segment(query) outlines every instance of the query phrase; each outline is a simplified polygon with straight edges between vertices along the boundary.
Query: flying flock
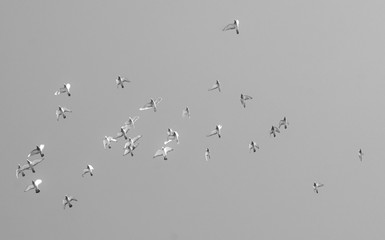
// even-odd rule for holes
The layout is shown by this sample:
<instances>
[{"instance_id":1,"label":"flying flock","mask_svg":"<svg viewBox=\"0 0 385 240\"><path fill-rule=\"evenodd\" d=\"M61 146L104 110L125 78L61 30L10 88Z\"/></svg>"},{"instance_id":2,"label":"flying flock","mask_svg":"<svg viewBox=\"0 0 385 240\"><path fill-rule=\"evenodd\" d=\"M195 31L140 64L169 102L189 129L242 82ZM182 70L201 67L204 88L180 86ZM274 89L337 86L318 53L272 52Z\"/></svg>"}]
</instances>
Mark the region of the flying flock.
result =
<instances>
[{"instance_id":1,"label":"flying flock","mask_svg":"<svg viewBox=\"0 0 385 240\"><path fill-rule=\"evenodd\" d=\"M117 142L119 138L123 137L127 141L122 149L124 149L123 156L130 154L132 158L134 155L134 151L139 145L139 141L142 137L141 135L131 138L127 136L128 131L133 128L135 128L135 122L139 120L139 116L130 117L121 127L115 137L109 136L105 136L102 141L104 149L110 149L112 148L111 144ZM43 162L45 158L43 152L45 144L39 144L27 155L27 163L23 165L18 164L16 171L16 179L20 176L25 177L28 170L35 174L37 165ZM279 121L278 126L271 125L270 136L276 137L282 127L287 130L289 123L286 117ZM175 150L169 146L163 146L157 150L153 156L153 158L161 157L165 160L168 160L168 154ZM152 109L156 113L159 104L163 98L159 97L155 99L151 98L149 102L139 109L141 111ZM179 145L179 135L177 131L167 128L167 134L166 141L164 141L164 145L174 141ZM36 194L41 191L39 187L43 182L41 179L31 180L31 184L27 185L24 191L27 192L34 189ZM69 97L71 96L71 83L65 83L63 87L53 93L55 96L65 94ZM57 122L61 116L64 120L67 117L66 113L72 113L72 110L59 105L58 109L56 111ZM223 28L223 31L235 30L236 34L240 34L239 27L239 20L235 19L234 22L229 24ZM69 209L73 206L72 202L79 200L71 196L65 195L62 203L64 210L68 204ZM119 75L116 80L115 79L117 88L124 88L125 83L130 83L131 81ZM222 125L218 124L210 133L205 136L210 137L216 135L221 139L221 133ZM246 109L246 102L253 99L251 96L241 93L240 98L241 105ZM81 175L83 177L88 174L92 177L94 173L94 169L92 165L87 165ZM218 90L218 92L221 92L221 82L217 80L208 91ZM254 153L261 148L253 141L251 141L249 145L249 152L253 151ZM324 186L324 184L319 182L313 182L313 191L318 194L320 188ZM189 106L182 110L182 117L189 119L191 116ZM206 148L204 156L206 161L211 160L210 149ZM363 153L362 149L359 149L358 156L361 162L363 159ZM34 160L30 158L36 155L41 157Z\"/></svg>"}]
</instances>

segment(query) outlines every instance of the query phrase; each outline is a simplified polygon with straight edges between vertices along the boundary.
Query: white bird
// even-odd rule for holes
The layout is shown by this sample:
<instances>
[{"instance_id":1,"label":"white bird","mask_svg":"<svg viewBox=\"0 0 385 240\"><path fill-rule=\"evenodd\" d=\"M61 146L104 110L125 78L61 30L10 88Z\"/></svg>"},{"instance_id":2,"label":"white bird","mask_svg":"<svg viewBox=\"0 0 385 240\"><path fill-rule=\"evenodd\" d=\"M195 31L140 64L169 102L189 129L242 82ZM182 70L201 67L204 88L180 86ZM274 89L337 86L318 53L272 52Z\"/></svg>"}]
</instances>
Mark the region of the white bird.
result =
<instances>
[{"instance_id":1,"label":"white bird","mask_svg":"<svg viewBox=\"0 0 385 240\"><path fill-rule=\"evenodd\" d=\"M325 186L324 185L324 184L316 182L314 182L313 185L313 189L318 195L318 188Z\"/></svg>"},{"instance_id":2,"label":"white bird","mask_svg":"<svg viewBox=\"0 0 385 240\"><path fill-rule=\"evenodd\" d=\"M59 95L65 93L67 93L68 96L71 96L70 90L71 86L70 83L66 83L65 85L64 83L64 87L62 87L57 91L53 94L55 95Z\"/></svg>"},{"instance_id":3,"label":"white bird","mask_svg":"<svg viewBox=\"0 0 385 240\"><path fill-rule=\"evenodd\" d=\"M93 177L93 172L94 168L90 165L87 165L86 169L83 170L82 176L83 178L85 174L89 173L91 177L92 175Z\"/></svg>"},{"instance_id":4,"label":"white bird","mask_svg":"<svg viewBox=\"0 0 385 240\"><path fill-rule=\"evenodd\" d=\"M254 141L251 141L250 145L249 143L249 153L252 149L254 153L255 152L256 152L257 149L259 149L259 145L257 145Z\"/></svg>"},{"instance_id":5,"label":"white bird","mask_svg":"<svg viewBox=\"0 0 385 240\"><path fill-rule=\"evenodd\" d=\"M360 149L358 153L359 158L362 163L363 155L364 155L362 149Z\"/></svg>"},{"instance_id":6,"label":"white bird","mask_svg":"<svg viewBox=\"0 0 385 240\"><path fill-rule=\"evenodd\" d=\"M145 104L144 106L139 109L139 110L144 111L142 110L147 110L152 108L154 111L155 113L157 110L157 106L162 100L162 98L160 97L158 98L155 100L154 100L151 98L149 103Z\"/></svg>"},{"instance_id":7,"label":"white bird","mask_svg":"<svg viewBox=\"0 0 385 240\"><path fill-rule=\"evenodd\" d=\"M279 130L277 127L273 126L272 127L270 131L270 135L274 135L272 136L276 137L276 134L281 132Z\"/></svg>"},{"instance_id":8,"label":"white bird","mask_svg":"<svg viewBox=\"0 0 385 240\"><path fill-rule=\"evenodd\" d=\"M223 31L232 30L234 30L235 29L237 34L239 34L239 20L235 19L233 23L229 24L225 27L224 26Z\"/></svg>"},{"instance_id":9,"label":"white bird","mask_svg":"<svg viewBox=\"0 0 385 240\"><path fill-rule=\"evenodd\" d=\"M221 138L221 130L222 126L220 125L216 125L215 130L214 130L209 134L206 136L209 137L214 135L218 135L219 138Z\"/></svg>"},{"instance_id":10,"label":"white bird","mask_svg":"<svg viewBox=\"0 0 385 240\"><path fill-rule=\"evenodd\" d=\"M103 140L103 145L106 150L107 146L110 150L111 146L111 142L116 142L117 140L110 136L107 137L106 135Z\"/></svg>"},{"instance_id":11,"label":"white bird","mask_svg":"<svg viewBox=\"0 0 385 240\"><path fill-rule=\"evenodd\" d=\"M289 124L289 123L286 118L285 116L283 119L279 121L279 129L281 126L285 126L284 127L286 130L287 128Z\"/></svg>"},{"instance_id":12,"label":"white bird","mask_svg":"<svg viewBox=\"0 0 385 240\"><path fill-rule=\"evenodd\" d=\"M208 90L208 91L212 91L213 90L218 89L219 93L220 91L221 93L220 82L217 80L215 84L209 89Z\"/></svg>"},{"instance_id":13,"label":"white bird","mask_svg":"<svg viewBox=\"0 0 385 240\"><path fill-rule=\"evenodd\" d=\"M131 156L133 156L133 152L138 146L140 144L136 142L143 136L141 135L139 135L133 138L128 138L128 142L125 143L124 148L125 152L124 150L123 156L127 155L129 152Z\"/></svg>"},{"instance_id":14,"label":"white bird","mask_svg":"<svg viewBox=\"0 0 385 240\"><path fill-rule=\"evenodd\" d=\"M27 157L29 158L30 157L37 154L40 154L41 157L45 157L44 156L43 150L45 145L43 144L38 145L40 146L36 146L36 148L31 151L28 155Z\"/></svg>"},{"instance_id":15,"label":"white bird","mask_svg":"<svg viewBox=\"0 0 385 240\"><path fill-rule=\"evenodd\" d=\"M129 129L127 126L123 126L120 128L120 132L118 132L116 138L124 137L125 139L126 141L128 137L127 138L127 133Z\"/></svg>"},{"instance_id":16,"label":"white bird","mask_svg":"<svg viewBox=\"0 0 385 240\"><path fill-rule=\"evenodd\" d=\"M65 197L63 201L62 202L65 210L66 205L68 205L71 209L72 205L71 202L74 201L79 201L71 196L69 196L65 195Z\"/></svg>"},{"instance_id":17,"label":"white bird","mask_svg":"<svg viewBox=\"0 0 385 240\"><path fill-rule=\"evenodd\" d=\"M59 106L58 109L57 111L56 109L56 113L57 121L59 121L59 118L62 114L64 120L66 117L65 113L69 112L70 113L73 111L69 109L64 107Z\"/></svg>"},{"instance_id":18,"label":"white bird","mask_svg":"<svg viewBox=\"0 0 385 240\"><path fill-rule=\"evenodd\" d=\"M40 190L38 186L42 183L42 180L40 179L36 179L38 180L32 181L32 184L27 186L25 190L23 191L26 192L32 189L35 189L35 192L38 193L40 192Z\"/></svg>"},{"instance_id":19,"label":"white bird","mask_svg":"<svg viewBox=\"0 0 385 240\"><path fill-rule=\"evenodd\" d=\"M209 148L206 148L205 154L205 158L207 162L211 157L210 156L210 152Z\"/></svg>"},{"instance_id":20,"label":"white bird","mask_svg":"<svg viewBox=\"0 0 385 240\"><path fill-rule=\"evenodd\" d=\"M254 99L252 97L247 95L241 94L241 98L240 99L241 103L244 108L246 107L246 104L245 101L248 100Z\"/></svg>"},{"instance_id":21,"label":"white bird","mask_svg":"<svg viewBox=\"0 0 385 240\"><path fill-rule=\"evenodd\" d=\"M136 117L131 117L133 118L129 117L129 119L123 124L126 126L130 128L131 130L131 128L135 128L135 123L139 118L139 116L134 116Z\"/></svg>"},{"instance_id":22,"label":"white bird","mask_svg":"<svg viewBox=\"0 0 385 240\"><path fill-rule=\"evenodd\" d=\"M179 144L179 136L178 132L173 130L169 128L168 127L167 134L167 140L163 143L166 144L174 140L176 140L177 144Z\"/></svg>"},{"instance_id":23,"label":"white bird","mask_svg":"<svg viewBox=\"0 0 385 240\"><path fill-rule=\"evenodd\" d=\"M124 88L124 82L128 82L127 83L131 82L131 81L123 77L119 76L118 76L116 80L117 88L118 88L120 84L121 88Z\"/></svg>"},{"instance_id":24,"label":"white bird","mask_svg":"<svg viewBox=\"0 0 385 240\"><path fill-rule=\"evenodd\" d=\"M174 150L173 148L169 147L162 147L161 149L157 150L154 156L152 157L154 158L159 156L163 156L164 160L167 160L167 153Z\"/></svg>"},{"instance_id":25,"label":"white bird","mask_svg":"<svg viewBox=\"0 0 385 240\"><path fill-rule=\"evenodd\" d=\"M182 112L182 117L186 117L190 118L190 111L188 107L186 107Z\"/></svg>"}]
</instances>

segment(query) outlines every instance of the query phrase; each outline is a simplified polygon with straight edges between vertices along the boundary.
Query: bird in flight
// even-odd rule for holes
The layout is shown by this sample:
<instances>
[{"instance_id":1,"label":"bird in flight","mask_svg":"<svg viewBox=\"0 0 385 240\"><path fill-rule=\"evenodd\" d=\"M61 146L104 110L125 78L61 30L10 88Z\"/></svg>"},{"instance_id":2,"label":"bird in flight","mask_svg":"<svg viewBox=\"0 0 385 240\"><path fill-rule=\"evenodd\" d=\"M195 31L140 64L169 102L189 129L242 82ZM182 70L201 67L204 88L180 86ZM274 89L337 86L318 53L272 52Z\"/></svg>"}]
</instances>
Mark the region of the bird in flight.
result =
<instances>
[{"instance_id":1,"label":"bird in flight","mask_svg":"<svg viewBox=\"0 0 385 240\"><path fill-rule=\"evenodd\" d=\"M314 182L313 185L313 189L318 195L319 190L317 189L324 186L324 184L316 182Z\"/></svg>"},{"instance_id":2,"label":"bird in flight","mask_svg":"<svg viewBox=\"0 0 385 240\"><path fill-rule=\"evenodd\" d=\"M126 126L122 126L120 129L120 132L117 133L116 139L122 137L124 137L126 141L128 139L127 134L128 130L130 129L125 125Z\"/></svg>"},{"instance_id":3,"label":"bird in flight","mask_svg":"<svg viewBox=\"0 0 385 240\"><path fill-rule=\"evenodd\" d=\"M135 128L135 123L139 118L139 116L134 116L136 117L131 117L133 118L129 117L129 119L123 124L126 126L131 129L131 128Z\"/></svg>"},{"instance_id":4,"label":"bird in flight","mask_svg":"<svg viewBox=\"0 0 385 240\"><path fill-rule=\"evenodd\" d=\"M68 205L71 209L73 205L70 203L73 201L79 201L71 196L69 196L65 195L65 197L63 201L62 202L65 210L66 205Z\"/></svg>"},{"instance_id":5,"label":"bird in flight","mask_svg":"<svg viewBox=\"0 0 385 240\"><path fill-rule=\"evenodd\" d=\"M133 138L128 138L128 142L126 142L124 146L125 152L124 150L123 156L128 155L126 154L130 153L132 157L133 156L133 152L137 147L140 144L136 142L143 136L141 135L139 135Z\"/></svg>"},{"instance_id":6,"label":"bird in flight","mask_svg":"<svg viewBox=\"0 0 385 240\"><path fill-rule=\"evenodd\" d=\"M163 143L166 144L174 140L176 140L177 144L179 144L179 136L178 132L173 130L169 128L168 127L167 134L167 140Z\"/></svg>"},{"instance_id":7,"label":"bird in flight","mask_svg":"<svg viewBox=\"0 0 385 240\"><path fill-rule=\"evenodd\" d=\"M186 117L190 118L191 116L190 115L190 111L188 107L187 107L183 110L182 115L182 117Z\"/></svg>"},{"instance_id":8,"label":"bird in flight","mask_svg":"<svg viewBox=\"0 0 385 240\"><path fill-rule=\"evenodd\" d=\"M173 151L174 149L170 147L162 147L161 149L157 150L154 156L152 157L154 158L159 156L163 156L164 160L167 160L167 156L168 152Z\"/></svg>"},{"instance_id":9,"label":"bird in flight","mask_svg":"<svg viewBox=\"0 0 385 240\"><path fill-rule=\"evenodd\" d=\"M210 152L209 148L206 148L205 155L205 160L207 161L211 158L210 153Z\"/></svg>"},{"instance_id":10,"label":"bird in flight","mask_svg":"<svg viewBox=\"0 0 385 240\"><path fill-rule=\"evenodd\" d=\"M227 26L223 28L223 31L232 30L234 30L235 29L237 34L239 34L239 20L235 19L233 23L228 24Z\"/></svg>"},{"instance_id":11,"label":"bird in flight","mask_svg":"<svg viewBox=\"0 0 385 240\"><path fill-rule=\"evenodd\" d=\"M108 146L109 150L111 147L111 142L116 142L117 140L110 136L107 137L106 135L103 140L103 145L106 150Z\"/></svg>"},{"instance_id":12,"label":"bird in flight","mask_svg":"<svg viewBox=\"0 0 385 240\"><path fill-rule=\"evenodd\" d=\"M285 126L284 127L286 130L287 128L289 124L289 123L286 118L285 116L283 119L279 121L279 129L281 126Z\"/></svg>"},{"instance_id":13,"label":"bird in flight","mask_svg":"<svg viewBox=\"0 0 385 240\"><path fill-rule=\"evenodd\" d=\"M272 127L270 131L270 135L274 135L272 136L276 137L276 134L281 132L279 130L277 127L273 126Z\"/></svg>"},{"instance_id":14,"label":"bird in flight","mask_svg":"<svg viewBox=\"0 0 385 240\"><path fill-rule=\"evenodd\" d=\"M254 141L250 141L252 142L249 144L249 153L251 151L256 152L257 149L259 149L259 147Z\"/></svg>"},{"instance_id":15,"label":"bird in flight","mask_svg":"<svg viewBox=\"0 0 385 240\"><path fill-rule=\"evenodd\" d=\"M144 106L139 109L141 111L151 109L153 109L155 113L157 110L157 106L162 100L162 98L160 97L158 98L155 100L154 100L151 98L149 103L145 104Z\"/></svg>"},{"instance_id":16,"label":"bird in flight","mask_svg":"<svg viewBox=\"0 0 385 240\"><path fill-rule=\"evenodd\" d=\"M120 85L122 89L123 87L124 89L124 82L128 82L127 83L131 82L131 81L123 77L119 76L118 76L116 80L117 89Z\"/></svg>"},{"instance_id":17,"label":"bird in flight","mask_svg":"<svg viewBox=\"0 0 385 240\"><path fill-rule=\"evenodd\" d=\"M219 93L220 91L221 93L220 82L217 80L215 84L209 89L208 90L208 91L212 91L213 90L218 89Z\"/></svg>"},{"instance_id":18,"label":"bird in flight","mask_svg":"<svg viewBox=\"0 0 385 240\"><path fill-rule=\"evenodd\" d=\"M24 171L29 170L31 170L34 174L35 172L35 171L34 167L38 164L44 160L44 156L43 158L34 160L35 161L31 161L27 159L27 164L26 164L22 166L19 164L18 163L18 168L16 170L16 177L18 178L21 173L24 178L25 174Z\"/></svg>"},{"instance_id":19,"label":"bird in flight","mask_svg":"<svg viewBox=\"0 0 385 240\"><path fill-rule=\"evenodd\" d=\"M94 168L90 165L86 165L88 166L83 170L82 176L83 178L85 174L89 173L91 177L92 175L93 177L93 172Z\"/></svg>"},{"instance_id":20,"label":"bird in flight","mask_svg":"<svg viewBox=\"0 0 385 240\"><path fill-rule=\"evenodd\" d=\"M57 111L56 109L56 113L57 121L59 121L59 117L62 116L63 116L63 119L67 118L66 117L65 113L69 112L70 113L73 111L69 109L64 107L59 106L58 109Z\"/></svg>"},{"instance_id":21,"label":"bird in flight","mask_svg":"<svg viewBox=\"0 0 385 240\"><path fill-rule=\"evenodd\" d=\"M28 155L27 157L29 158L30 157L34 155L40 154L41 157L44 157L43 150L45 145L43 144L38 145L40 146L36 146L36 148L31 151Z\"/></svg>"},{"instance_id":22,"label":"bird in flight","mask_svg":"<svg viewBox=\"0 0 385 240\"><path fill-rule=\"evenodd\" d=\"M71 86L70 83L66 83L65 85L64 83L64 87L62 87L57 91L53 94L55 95L59 95L65 93L67 93L68 96L71 96L70 90Z\"/></svg>"},{"instance_id":23,"label":"bird in flight","mask_svg":"<svg viewBox=\"0 0 385 240\"><path fill-rule=\"evenodd\" d=\"M254 99L252 97L247 95L241 94L240 100L243 107L245 108L246 106L246 102L244 101L249 100Z\"/></svg>"},{"instance_id":24,"label":"bird in flight","mask_svg":"<svg viewBox=\"0 0 385 240\"><path fill-rule=\"evenodd\" d=\"M30 190L35 189L35 192L38 193L40 192L39 186L42 182L42 180L40 179L36 179L38 180L32 181L32 184L27 186L25 190L23 191L26 192Z\"/></svg>"},{"instance_id":25,"label":"bird in flight","mask_svg":"<svg viewBox=\"0 0 385 240\"><path fill-rule=\"evenodd\" d=\"M218 135L219 138L221 138L221 132L222 126L220 125L216 125L215 129L210 133L206 136L209 137L214 135Z\"/></svg>"},{"instance_id":26,"label":"bird in flight","mask_svg":"<svg viewBox=\"0 0 385 240\"><path fill-rule=\"evenodd\" d=\"M359 158L362 163L363 155L364 155L362 149L360 149L358 153Z\"/></svg>"}]
</instances>

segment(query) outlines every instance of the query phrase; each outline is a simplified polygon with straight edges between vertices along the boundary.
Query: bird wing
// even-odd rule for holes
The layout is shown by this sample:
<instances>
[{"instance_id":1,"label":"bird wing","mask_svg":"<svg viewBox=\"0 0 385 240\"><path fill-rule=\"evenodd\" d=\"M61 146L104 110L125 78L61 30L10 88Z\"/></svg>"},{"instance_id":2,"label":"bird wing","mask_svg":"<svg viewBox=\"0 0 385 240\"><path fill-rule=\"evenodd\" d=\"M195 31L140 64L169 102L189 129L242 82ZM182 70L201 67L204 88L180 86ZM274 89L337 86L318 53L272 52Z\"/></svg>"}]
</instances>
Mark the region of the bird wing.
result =
<instances>
[{"instance_id":1,"label":"bird wing","mask_svg":"<svg viewBox=\"0 0 385 240\"><path fill-rule=\"evenodd\" d=\"M31 165L34 166L38 164L44 160L46 158L42 157L44 158L33 160L35 161L31 161Z\"/></svg>"},{"instance_id":2,"label":"bird wing","mask_svg":"<svg viewBox=\"0 0 385 240\"><path fill-rule=\"evenodd\" d=\"M139 135L135 137L132 139L132 142L134 143L139 140L142 136L143 135Z\"/></svg>"},{"instance_id":3,"label":"bird wing","mask_svg":"<svg viewBox=\"0 0 385 240\"><path fill-rule=\"evenodd\" d=\"M63 107L62 107L63 112L71 112L73 111L67 108Z\"/></svg>"},{"instance_id":4,"label":"bird wing","mask_svg":"<svg viewBox=\"0 0 385 240\"><path fill-rule=\"evenodd\" d=\"M56 112L57 122L59 119L60 114L61 116L61 112L58 110L56 110Z\"/></svg>"},{"instance_id":5,"label":"bird wing","mask_svg":"<svg viewBox=\"0 0 385 240\"><path fill-rule=\"evenodd\" d=\"M36 181L34 182L37 187L42 183L42 180L40 179L36 179L38 180L34 180Z\"/></svg>"},{"instance_id":6,"label":"bird wing","mask_svg":"<svg viewBox=\"0 0 385 240\"><path fill-rule=\"evenodd\" d=\"M209 137L217 134L218 133L217 130L213 130L214 131L210 131L212 132L206 136Z\"/></svg>"},{"instance_id":7,"label":"bird wing","mask_svg":"<svg viewBox=\"0 0 385 240\"><path fill-rule=\"evenodd\" d=\"M89 169L84 169L82 175L82 177L85 177L83 176L89 172Z\"/></svg>"},{"instance_id":8,"label":"bird wing","mask_svg":"<svg viewBox=\"0 0 385 240\"><path fill-rule=\"evenodd\" d=\"M70 197L69 196L70 201L78 201L76 198Z\"/></svg>"},{"instance_id":9,"label":"bird wing","mask_svg":"<svg viewBox=\"0 0 385 240\"><path fill-rule=\"evenodd\" d=\"M173 148L169 147L165 147L164 150L166 154L169 152L175 150Z\"/></svg>"},{"instance_id":10,"label":"bird wing","mask_svg":"<svg viewBox=\"0 0 385 240\"><path fill-rule=\"evenodd\" d=\"M124 156L131 152L130 148L126 148L123 154L123 156Z\"/></svg>"},{"instance_id":11,"label":"bird wing","mask_svg":"<svg viewBox=\"0 0 385 240\"><path fill-rule=\"evenodd\" d=\"M150 103L146 103L144 106L139 109L139 110L143 111L141 110L147 110L153 108L153 105Z\"/></svg>"},{"instance_id":12,"label":"bird wing","mask_svg":"<svg viewBox=\"0 0 385 240\"><path fill-rule=\"evenodd\" d=\"M30 191L28 190L34 189L34 185L30 184L32 185L28 185L24 191L25 192Z\"/></svg>"},{"instance_id":13,"label":"bird wing","mask_svg":"<svg viewBox=\"0 0 385 240\"><path fill-rule=\"evenodd\" d=\"M209 91L214 90L220 87L219 86L219 85L215 83L210 89L207 90Z\"/></svg>"},{"instance_id":14,"label":"bird wing","mask_svg":"<svg viewBox=\"0 0 385 240\"><path fill-rule=\"evenodd\" d=\"M236 28L236 25L232 23L230 24L228 24L228 25L224 27L222 31L224 31L231 30Z\"/></svg>"},{"instance_id":15,"label":"bird wing","mask_svg":"<svg viewBox=\"0 0 385 240\"><path fill-rule=\"evenodd\" d=\"M249 100L254 99L252 97L247 95L242 95L244 96L244 100Z\"/></svg>"},{"instance_id":16,"label":"bird wing","mask_svg":"<svg viewBox=\"0 0 385 240\"><path fill-rule=\"evenodd\" d=\"M155 104L159 104L162 100L162 98L160 97L155 100Z\"/></svg>"},{"instance_id":17,"label":"bird wing","mask_svg":"<svg viewBox=\"0 0 385 240\"><path fill-rule=\"evenodd\" d=\"M160 148L159 151L158 149L153 157L154 158L159 156L163 156L163 152Z\"/></svg>"}]
</instances>

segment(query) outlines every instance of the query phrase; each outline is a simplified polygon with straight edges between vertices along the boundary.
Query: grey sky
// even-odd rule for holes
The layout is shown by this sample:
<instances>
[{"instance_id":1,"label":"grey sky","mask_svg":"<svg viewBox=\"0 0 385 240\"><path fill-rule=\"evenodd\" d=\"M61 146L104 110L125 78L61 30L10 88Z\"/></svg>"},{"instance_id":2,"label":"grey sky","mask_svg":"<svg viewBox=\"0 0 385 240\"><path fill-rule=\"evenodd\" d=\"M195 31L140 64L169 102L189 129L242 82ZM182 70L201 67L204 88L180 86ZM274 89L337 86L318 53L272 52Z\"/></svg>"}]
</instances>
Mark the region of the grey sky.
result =
<instances>
[{"instance_id":1,"label":"grey sky","mask_svg":"<svg viewBox=\"0 0 385 240\"><path fill-rule=\"evenodd\" d=\"M368 239L383 239L385 214L384 208L385 192L379 185L385 180L384 126L385 32L383 27L385 6L383 1L254 1L4 1L0 1L0 77L2 81L1 107L2 111L1 140L3 164L0 170L2 193L1 217L2 233L5 239L107 239ZM134 157L122 156L124 141L113 144L111 150L103 150L102 140L105 135L115 135L128 116L141 116L130 136L143 135ZM28 172L26 177L15 179L17 163L24 164L30 150L40 143L45 143L46 160L38 166L35 174ZM178 130L181 144L169 143L175 149L166 161L151 158L166 139L167 128ZM269 136L269 128L286 115L291 125L275 138ZM137 110L150 99L163 97L157 112ZM65 120L56 121L55 114L58 104L74 110ZM66 193L79 199L71 209L62 210L61 201ZM71 83L72 96L54 96L54 92L65 82ZM30 181L41 177L40 193L23 192ZM240 20L240 35L232 31L222 32L222 28L235 19ZM114 82L118 74L133 80L123 89L117 89ZM223 125L222 139L205 137L217 124ZM81 177L82 170L88 163L95 167L94 177ZM222 83L222 93L206 91L217 79ZM244 110L239 99L241 93L253 96ZM317 196L312 189L313 180L326 184ZM262 148L255 153L249 153L248 144L253 139ZM191 109L191 119L181 119L182 110L188 105ZM207 146L211 150L211 160L206 162L203 155ZM361 164L357 155L359 148L363 148L364 159Z\"/></svg>"}]
</instances>

